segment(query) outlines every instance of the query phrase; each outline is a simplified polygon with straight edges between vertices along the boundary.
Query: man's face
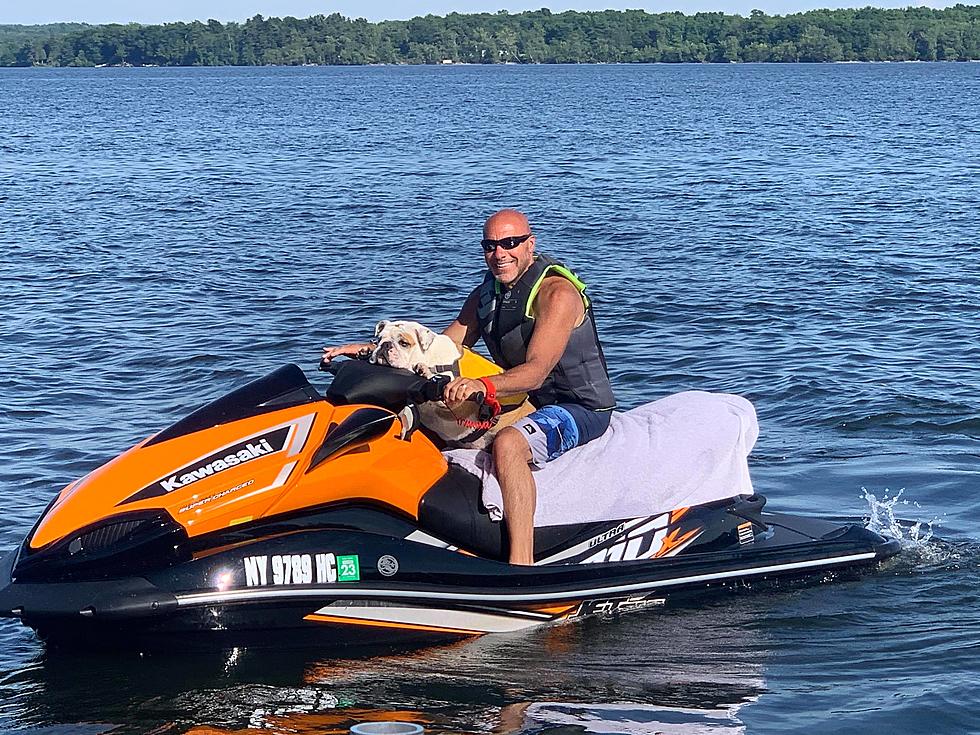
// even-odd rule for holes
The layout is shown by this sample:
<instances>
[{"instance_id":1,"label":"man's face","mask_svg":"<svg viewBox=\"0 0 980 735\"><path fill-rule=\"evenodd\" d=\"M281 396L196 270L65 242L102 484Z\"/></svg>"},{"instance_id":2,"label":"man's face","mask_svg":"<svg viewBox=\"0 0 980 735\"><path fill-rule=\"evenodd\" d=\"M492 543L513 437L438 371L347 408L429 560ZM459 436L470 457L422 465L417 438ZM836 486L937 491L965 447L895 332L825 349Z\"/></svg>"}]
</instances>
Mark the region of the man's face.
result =
<instances>
[{"instance_id":1,"label":"man's face","mask_svg":"<svg viewBox=\"0 0 980 735\"><path fill-rule=\"evenodd\" d=\"M509 286L516 282L532 264L535 241L535 237L532 235L512 249L507 249L499 242L493 249L488 251L484 247L484 255L488 268L497 280L505 286ZM491 223L484 229L484 241L499 241L509 238L520 238L530 234L527 228L508 222Z\"/></svg>"}]
</instances>

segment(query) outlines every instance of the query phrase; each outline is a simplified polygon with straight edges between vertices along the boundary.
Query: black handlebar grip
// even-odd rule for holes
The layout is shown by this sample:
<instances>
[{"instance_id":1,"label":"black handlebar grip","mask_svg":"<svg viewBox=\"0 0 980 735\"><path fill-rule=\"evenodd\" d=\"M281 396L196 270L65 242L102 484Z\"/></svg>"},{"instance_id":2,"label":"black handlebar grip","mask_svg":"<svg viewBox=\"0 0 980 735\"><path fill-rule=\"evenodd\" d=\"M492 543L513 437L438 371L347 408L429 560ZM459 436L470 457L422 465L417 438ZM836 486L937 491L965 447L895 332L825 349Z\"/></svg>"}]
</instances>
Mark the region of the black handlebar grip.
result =
<instances>
[{"instance_id":1,"label":"black handlebar grip","mask_svg":"<svg viewBox=\"0 0 980 735\"><path fill-rule=\"evenodd\" d=\"M445 387L452 380L447 376L438 375L432 377L424 383L419 391L421 400L428 402L436 402L442 400Z\"/></svg>"}]
</instances>

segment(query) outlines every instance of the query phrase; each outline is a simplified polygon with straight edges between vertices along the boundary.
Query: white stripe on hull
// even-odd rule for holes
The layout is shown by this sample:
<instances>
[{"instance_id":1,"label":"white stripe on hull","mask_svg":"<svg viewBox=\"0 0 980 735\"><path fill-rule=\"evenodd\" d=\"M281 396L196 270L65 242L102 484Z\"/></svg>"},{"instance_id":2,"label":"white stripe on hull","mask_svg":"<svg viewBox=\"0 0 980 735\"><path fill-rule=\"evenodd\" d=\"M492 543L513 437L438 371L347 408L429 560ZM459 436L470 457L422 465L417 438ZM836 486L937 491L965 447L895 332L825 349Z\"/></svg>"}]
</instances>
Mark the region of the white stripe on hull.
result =
<instances>
[{"instance_id":1,"label":"white stripe on hull","mask_svg":"<svg viewBox=\"0 0 980 735\"><path fill-rule=\"evenodd\" d=\"M541 602L594 599L696 583L748 577L873 560L878 555L873 551L844 556L702 574L661 580L551 593L487 593L427 592L415 590L397 590L346 585L312 588L244 589L175 595L179 606L184 606L293 598L297 599L351 597L394 599L429 599L459 602L487 603L502 602L506 603Z\"/></svg>"},{"instance_id":2,"label":"white stripe on hull","mask_svg":"<svg viewBox=\"0 0 980 735\"><path fill-rule=\"evenodd\" d=\"M347 618L357 621L370 621L449 630L462 630L483 633L499 633L516 631L536 626L551 621L550 617L543 619L529 619L520 617L461 610L390 606L328 605L316 611L315 615Z\"/></svg>"}]
</instances>

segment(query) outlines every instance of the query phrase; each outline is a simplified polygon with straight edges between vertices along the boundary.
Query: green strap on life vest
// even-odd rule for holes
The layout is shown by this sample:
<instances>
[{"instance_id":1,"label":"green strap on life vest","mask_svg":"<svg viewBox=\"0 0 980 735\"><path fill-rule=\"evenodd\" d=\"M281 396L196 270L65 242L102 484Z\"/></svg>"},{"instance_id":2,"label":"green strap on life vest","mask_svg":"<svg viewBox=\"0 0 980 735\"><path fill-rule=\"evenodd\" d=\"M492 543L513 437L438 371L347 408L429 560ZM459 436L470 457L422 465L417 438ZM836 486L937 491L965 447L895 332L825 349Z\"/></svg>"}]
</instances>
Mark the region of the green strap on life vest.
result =
<instances>
[{"instance_id":1,"label":"green strap on life vest","mask_svg":"<svg viewBox=\"0 0 980 735\"><path fill-rule=\"evenodd\" d=\"M585 309L589 309L590 301L584 292L587 287L585 283L578 278L573 272L563 265L553 264L547 267L531 288L527 303L525 314L526 318L533 319L532 309L535 297L544 280L550 273L554 272L570 281L578 291L582 298Z\"/></svg>"}]
</instances>

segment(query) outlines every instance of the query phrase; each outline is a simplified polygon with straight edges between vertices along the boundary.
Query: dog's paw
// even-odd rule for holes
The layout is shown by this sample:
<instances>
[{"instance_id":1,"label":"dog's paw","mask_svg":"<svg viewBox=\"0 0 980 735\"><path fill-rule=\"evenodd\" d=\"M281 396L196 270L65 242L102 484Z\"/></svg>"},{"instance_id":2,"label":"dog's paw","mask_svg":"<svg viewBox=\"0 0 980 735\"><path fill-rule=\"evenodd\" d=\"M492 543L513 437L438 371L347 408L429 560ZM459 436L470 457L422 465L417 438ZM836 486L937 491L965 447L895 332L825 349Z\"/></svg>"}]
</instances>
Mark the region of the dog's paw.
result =
<instances>
[{"instance_id":1,"label":"dog's paw","mask_svg":"<svg viewBox=\"0 0 980 735\"><path fill-rule=\"evenodd\" d=\"M401 410L397 415L401 424L401 430L399 438L404 440L409 439L414 432L418 428L419 418L418 409L414 404L410 404Z\"/></svg>"},{"instance_id":2,"label":"dog's paw","mask_svg":"<svg viewBox=\"0 0 980 735\"><path fill-rule=\"evenodd\" d=\"M422 377L427 380L433 377L435 374L429 366L422 363L418 363L420 364L416 364L413 370L416 374Z\"/></svg>"}]
</instances>

